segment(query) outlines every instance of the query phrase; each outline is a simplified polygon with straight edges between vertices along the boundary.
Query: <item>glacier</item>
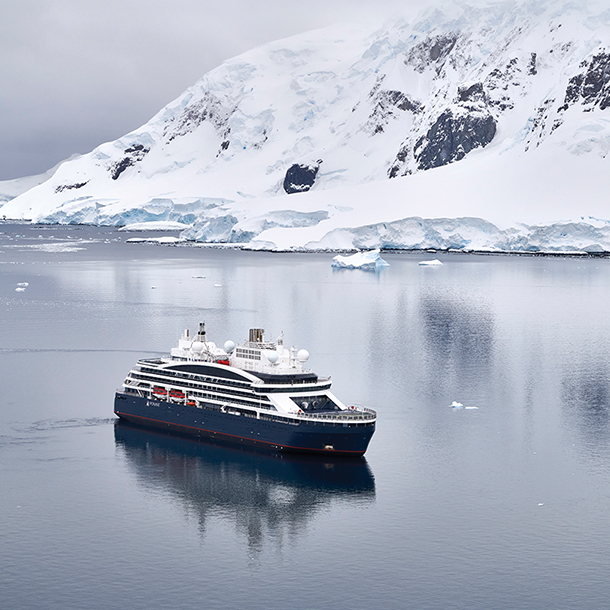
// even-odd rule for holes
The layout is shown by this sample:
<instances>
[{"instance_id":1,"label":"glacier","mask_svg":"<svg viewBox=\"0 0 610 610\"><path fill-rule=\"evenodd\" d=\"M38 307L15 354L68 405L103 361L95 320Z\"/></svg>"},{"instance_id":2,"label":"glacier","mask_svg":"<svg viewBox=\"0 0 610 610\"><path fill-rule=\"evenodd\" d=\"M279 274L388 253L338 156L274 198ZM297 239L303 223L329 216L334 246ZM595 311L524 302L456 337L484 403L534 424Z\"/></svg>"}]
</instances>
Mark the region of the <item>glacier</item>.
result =
<instances>
[{"instance_id":1,"label":"glacier","mask_svg":"<svg viewBox=\"0 0 610 610\"><path fill-rule=\"evenodd\" d=\"M499 3L458 2L428 9L411 21L392 19L379 31L356 25L339 25L267 44L227 61L201 79L139 129L62 164L42 180L6 185L0 217L44 223L91 224L145 228L184 225L180 240L236 244L249 249L296 250L426 249L503 252L610 253L610 213L605 199L610 186L607 156L610 149L610 11L560 0L508 1Z\"/></svg>"}]
</instances>

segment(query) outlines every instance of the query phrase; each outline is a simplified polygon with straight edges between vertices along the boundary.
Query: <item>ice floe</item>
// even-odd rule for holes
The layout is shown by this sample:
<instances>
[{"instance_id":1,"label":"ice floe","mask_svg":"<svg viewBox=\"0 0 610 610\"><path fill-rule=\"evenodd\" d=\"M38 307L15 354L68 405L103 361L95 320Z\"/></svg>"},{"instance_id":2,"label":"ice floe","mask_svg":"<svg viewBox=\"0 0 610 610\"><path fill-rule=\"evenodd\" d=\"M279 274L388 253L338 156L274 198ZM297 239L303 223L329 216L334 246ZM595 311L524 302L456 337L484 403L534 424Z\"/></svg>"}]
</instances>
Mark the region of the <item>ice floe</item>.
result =
<instances>
[{"instance_id":1,"label":"ice floe","mask_svg":"<svg viewBox=\"0 0 610 610\"><path fill-rule=\"evenodd\" d=\"M434 260L424 261L420 261L419 264L421 266L432 267L436 267L441 266L444 264L442 262L437 259L432 259Z\"/></svg>"},{"instance_id":2,"label":"ice floe","mask_svg":"<svg viewBox=\"0 0 610 610\"><path fill-rule=\"evenodd\" d=\"M335 268L348 269L358 269L370 271L373 271L390 266L385 260L381 258L379 249L375 249L367 252L361 252L348 256L338 255L334 257L331 266Z\"/></svg>"},{"instance_id":3,"label":"ice floe","mask_svg":"<svg viewBox=\"0 0 610 610\"><path fill-rule=\"evenodd\" d=\"M464 406L463 403L457 402L458 401L453 401L450 407L457 410L462 410L460 409L467 410L478 410L478 407L474 406Z\"/></svg>"}]
</instances>

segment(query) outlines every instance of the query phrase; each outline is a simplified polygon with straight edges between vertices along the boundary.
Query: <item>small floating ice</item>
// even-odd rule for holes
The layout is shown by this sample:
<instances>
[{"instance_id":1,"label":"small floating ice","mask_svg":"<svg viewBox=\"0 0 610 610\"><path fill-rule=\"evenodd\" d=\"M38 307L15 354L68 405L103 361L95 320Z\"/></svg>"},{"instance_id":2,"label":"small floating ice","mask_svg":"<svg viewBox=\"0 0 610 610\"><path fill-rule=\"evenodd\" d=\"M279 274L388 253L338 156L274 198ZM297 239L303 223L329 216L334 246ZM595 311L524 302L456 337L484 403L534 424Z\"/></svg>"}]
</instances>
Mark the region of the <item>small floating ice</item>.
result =
<instances>
[{"instance_id":1,"label":"small floating ice","mask_svg":"<svg viewBox=\"0 0 610 610\"><path fill-rule=\"evenodd\" d=\"M388 263L380 257L380 249L376 249L365 252L358 252L355 254L348 256L337 255L333 259L331 266L336 268L351 269L358 269L374 271L384 267L389 267Z\"/></svg>"},{"instance_id":2,"label":"small floating ice","mask_svg":"<svg viewBox=\"0 0 610 610\"><path fill-rule=\"evenodd\" d=\"M222 287L222 284L216 284L213 286L218 287Z\"/></svg>"},{"instance_id":3,"label":"small floating ice","mask_svg":"<svg viewBox=\"0 0 610 610\"><path fill-rule=\"evenodd\" d=\"M20 292L25 292L26 288L21 286L16 288L15 287L15 291Z\"/></svg>"},{"instance_id":4,"label":"small floating ice","mask_svg":"<svg viewBox=\"0 0 610 610\"><path fill-rule=\"evenodd\" d=\"M428 266L432 267L441 266L443 265L443 263L437 259L432 259L434 260L424 261L420 261L419 264L421 266Z\"/></svg>"},{"instance_id":5,"label":"small floating ice","mask_svg":"<svg viewBox=\"0 0 610 610\"><path fill-rule=\"evenodd\" d=\"M18 285L16 286L21 287L25 287L29 286L29 283L27 282L21 282L16 284Z\"/></svg>"},{"instance_id":6,"label":"small floating ice","mask_svg":"<svg viewBox=\"0 0 610 610\"><path fill-rule=\"evenodd\" d=\"M158 287L154 285L150 287L152 288L150 289L155 289Z\"/></svg>"},{"instance_id":7,"label":"small floating ice","mask_svg":"<svg viewBox=\"0 0 610 610\"><path fill-rule=\"evenodd\" d=\"M478 407L474 406L465 406L461 403L454 400L450 406L450 407L454 409L474 410L478 410Z\"/></svg>"},{"instance_id":8,"label":"small floating ice","mask_svg":"<svg viewBox=\"0 0 610 610\"><path fill-rule=\"evenodd\" d=\"M193 279L205 279L205 276L198 275L196 276L192 276Z\"/></svg>"}]
</instances>

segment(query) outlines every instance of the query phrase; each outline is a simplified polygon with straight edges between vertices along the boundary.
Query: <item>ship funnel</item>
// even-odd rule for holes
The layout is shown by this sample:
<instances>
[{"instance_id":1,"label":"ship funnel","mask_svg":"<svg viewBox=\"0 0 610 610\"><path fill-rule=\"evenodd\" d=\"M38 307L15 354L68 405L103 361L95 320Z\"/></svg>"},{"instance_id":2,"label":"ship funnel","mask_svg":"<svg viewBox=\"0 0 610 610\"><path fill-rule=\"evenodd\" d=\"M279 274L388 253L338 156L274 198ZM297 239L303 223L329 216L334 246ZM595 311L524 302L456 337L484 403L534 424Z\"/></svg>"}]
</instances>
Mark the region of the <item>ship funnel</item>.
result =
<instances>
[{"instance_id":1,"label":"ship funnel","mask_svg":"<svg viewBox=\"0 0 610 610\"><path fill-rule=\"evenodd\" d=\"M254 343L264 343L264 329L256 328L252 328L254 329L249 329L249 342Z\"/></svg>"}]
</instances>

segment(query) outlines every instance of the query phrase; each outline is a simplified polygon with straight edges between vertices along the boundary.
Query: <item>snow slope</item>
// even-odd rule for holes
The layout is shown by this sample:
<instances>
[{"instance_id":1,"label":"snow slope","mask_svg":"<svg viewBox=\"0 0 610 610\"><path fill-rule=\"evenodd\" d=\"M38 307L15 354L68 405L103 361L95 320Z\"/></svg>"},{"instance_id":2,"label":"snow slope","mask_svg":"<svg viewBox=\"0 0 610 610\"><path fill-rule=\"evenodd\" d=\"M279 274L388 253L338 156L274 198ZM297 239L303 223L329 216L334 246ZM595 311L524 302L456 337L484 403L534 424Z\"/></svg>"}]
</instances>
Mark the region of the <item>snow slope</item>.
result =
<instances>
[{"instance_id":1,"label":"snow slope","mask_svg":"<svg viewBox=\"0 0 610 610\"><path fill-rule=\"evenodd\" d=\"M411 23L394 19L380 32L354 26L338 26L283 40L250 51L217 67L139 129L61 166L49 180L3 205L1 212L10 218L28 218L38 221L121 225L153 221L172 221L191 225L181 236L200 241L242 243L254 248L444 248L501 250L610 251L610 213L606 200L609 185L606 157L610 148L610 10L581 7L559 0L470 4L457 3L426 11Z\"/></svg>"},{"instance_id":2,"label":"snow slope","mask_svg":"<svg viewBox=\"0 0 610 610\"><path fill-rule=\"evenodd\" d=\"M55 173L62 163L76 158L80 155L76 154L71 156L68 160L62 161L45 172L41 174L8 180L0 181L0 209L4 203L7 202L37 186L49 180Z\"/></svg>"}]
</instances>

